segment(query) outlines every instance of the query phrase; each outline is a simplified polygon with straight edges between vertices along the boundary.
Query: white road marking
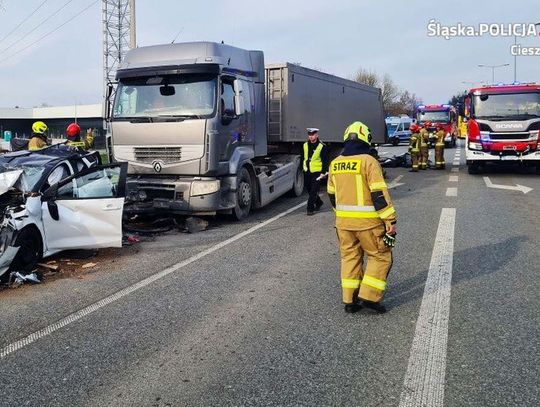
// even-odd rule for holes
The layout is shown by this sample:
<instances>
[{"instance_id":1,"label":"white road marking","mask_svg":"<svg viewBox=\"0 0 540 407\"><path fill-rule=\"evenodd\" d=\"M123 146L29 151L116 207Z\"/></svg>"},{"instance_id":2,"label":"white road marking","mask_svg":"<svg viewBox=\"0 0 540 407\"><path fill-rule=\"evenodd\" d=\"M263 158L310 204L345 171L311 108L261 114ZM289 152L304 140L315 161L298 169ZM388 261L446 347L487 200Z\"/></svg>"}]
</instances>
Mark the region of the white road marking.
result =
<instances>
[{"instance_id":1,"label":"white road marking","mask_svg":"<svg viewBox=\"0 0 540 407\"><path fill-rule=\"evenodd\" d=\"M446 192L446 196L451 197L457 197L457 188L453 187L449 187Z\"/></svg>"},{"instance_id":2,"label":"white road marking","mask_svg":"<svg viewBox=\"0 0 540 407\"><path fill-rule=\"evenodd\" d=\"M398 186L404 185L404 183L399 183L399 182L403 177L403 175L399 175L387 185L388 187L388 189L390 189L394 188Z\"/></svg>"},{"instance_id":3,"label":"white road marking","mask_svg":"<svg viewBox=\"0 0 540 407\"><path fill-rule=\"evenodd\" d=\"M455 172L455 173L459 172L460 168L459 170L459 167L453 167L455 168L451 168L451 172Z\"/></svg>"},{"instance_id":4,"label":"white road marking","mask_svg":"<svg viewBox=\"0 0 540 407\"><path fill-rule=\"evenodd\" d=\"M145 287L162 278L177 271L182 268L193 263L202 258L217 251L222 248L233 243L306 205L305 201L277 215L230 238L185 260L180 262L142 280L84 308L71 314L64 318L46 327L35 332L0 349L0 359L1 359L42 338L110 304L140 289Z\"/></svg>"},{"instance_id":5,"label":"white road marking","mask_svg":"<svg viewBox=\"0 0 540 407\"><path fill-rule=\"evenodd\" d=\"M441 214L420 310L418 317L403 388L400 399L399 407L443 407L445 380L449 315L450 309L451 288L456 208L443 208Z\"/></svg>"},{"instance_id":6,"label":"white road marking","mask_svg":"<svg viewBox=\"0 0 540 407\"><path fill-rule=\"evenodd\" d=\"M459 177L456 175L453 175L449 176L449 182L458 182Z\"/></svg>"},{"instance_id":7,"label":"white road marking","mask_svg":"<svg viewBox=\"0 0 540 407\"><path fill-rule=\"evenodd\" d=\"M490 188L509 190L520 191L526 194L529 192L533 190L533 188L532 188L518 184L514 186L502 185L497 184L493 184L489 178L490 177L483 177L484 180L487 187Z\"/></svg>"}]
</instances>

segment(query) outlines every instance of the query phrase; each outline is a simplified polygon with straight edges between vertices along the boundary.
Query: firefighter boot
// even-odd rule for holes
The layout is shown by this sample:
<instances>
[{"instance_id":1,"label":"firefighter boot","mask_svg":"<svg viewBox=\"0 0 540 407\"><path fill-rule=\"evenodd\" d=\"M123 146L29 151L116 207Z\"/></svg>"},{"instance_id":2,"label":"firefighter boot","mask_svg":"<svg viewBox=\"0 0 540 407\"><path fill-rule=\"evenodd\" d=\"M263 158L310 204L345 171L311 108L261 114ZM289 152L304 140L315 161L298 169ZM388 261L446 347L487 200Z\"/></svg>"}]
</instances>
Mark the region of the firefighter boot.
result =
<instances>
[{"instance_id":1,"label":"firefighter boot","mask_svg":"<svg viewBox=\"0 0 540 407\"><path fill-rule=\"evenodd\" d=\"M387 311L386 307L382 304L378 302L373 302L364 300L362 304L365 307L376 312L376 313L381 314L386 313Z\"/></svg>"},{"instance_id":2,"label":"firefighter boot","mask_svg":"<svg viewBox=\"0 0 540 407\"><path fill-rule=\"evenodd\" d=\"M354 313L358 312L361 308L361 305L357 303L354 303L350 304L345 304L345 305L344 309L346 313Z\"/></svg>"}]
</instances>

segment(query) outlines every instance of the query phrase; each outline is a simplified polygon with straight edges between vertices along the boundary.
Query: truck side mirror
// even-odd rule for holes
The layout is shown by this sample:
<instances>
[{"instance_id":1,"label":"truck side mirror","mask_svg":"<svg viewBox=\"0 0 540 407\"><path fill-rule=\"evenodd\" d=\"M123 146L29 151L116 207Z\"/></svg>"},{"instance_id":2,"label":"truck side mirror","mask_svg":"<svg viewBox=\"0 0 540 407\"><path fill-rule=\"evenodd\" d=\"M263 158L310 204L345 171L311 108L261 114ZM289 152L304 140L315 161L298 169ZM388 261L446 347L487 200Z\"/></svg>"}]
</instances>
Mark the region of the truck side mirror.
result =
<instances>
[{"instance_id":1,"label":"truck side mirror","mask_svg":"<svg viewBox=\"0 0 540 407\"><path fill-rule=\"evenodd\" d=\"M243 94L242 96L243 90L243 86L241 81L237 79L234 82L234 89L235 97L234 95L235 112L237 116L239 116L243 114L245 110L244 101Z\"/></svg>"},{"instance_id":2,"label":"truck side mirror","mask_svg":"<svg viewBox=\"0 0 540 407\"><path fill-rule=\"evenodd\" d=\"M108 83L108 85L106 91L105 99L104 104L104 118L106 122L110 121L111 113L111 109L112 105L111 98L113 95L114 91L114 87L112 83Z\"/></svg>"}]
</instances>

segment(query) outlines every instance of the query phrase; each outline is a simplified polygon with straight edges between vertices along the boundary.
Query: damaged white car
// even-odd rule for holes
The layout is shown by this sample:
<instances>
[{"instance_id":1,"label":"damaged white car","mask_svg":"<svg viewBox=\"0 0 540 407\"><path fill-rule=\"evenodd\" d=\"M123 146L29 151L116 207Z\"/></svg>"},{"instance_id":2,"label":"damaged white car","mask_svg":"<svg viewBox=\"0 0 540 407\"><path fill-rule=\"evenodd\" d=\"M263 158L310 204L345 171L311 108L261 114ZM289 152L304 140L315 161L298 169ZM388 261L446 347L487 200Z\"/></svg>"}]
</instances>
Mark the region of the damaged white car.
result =
<instances>
[{"instance_id":1,"label":"damaged white car","mask_svg":"<svg viewBox=\"0 0 540 407\"><path fill-rule=\"evenodd\" d=\"M58 145L34 152L25 151L3 154L0 158L0 282L7 282L12 271L24 276L32 272L41 258L68 249L82 249L112 247L122 247L122 215L124 203L126 164L117 164L102 166L98 152L89 153L62 145Z\"/></svg>"}]
</instances>

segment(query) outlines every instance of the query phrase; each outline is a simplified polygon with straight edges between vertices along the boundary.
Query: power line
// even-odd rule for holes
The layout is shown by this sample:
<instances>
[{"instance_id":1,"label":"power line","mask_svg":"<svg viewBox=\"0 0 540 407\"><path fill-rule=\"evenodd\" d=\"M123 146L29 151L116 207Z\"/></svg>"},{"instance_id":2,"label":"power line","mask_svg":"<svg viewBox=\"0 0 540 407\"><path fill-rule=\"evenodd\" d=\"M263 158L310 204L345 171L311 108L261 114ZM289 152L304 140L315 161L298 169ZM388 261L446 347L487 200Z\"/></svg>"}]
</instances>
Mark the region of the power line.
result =
<instances>
[{"instance_id":1,"label":"power line","mask_svg":"<svg viewBox=\"0 0 540 407\"><path fill-rule=\"evenodd\" d=\"M2 38L0 40L0 44L21 26L37 12L48 0L45 0L24 19L13 29L7 34Z\"/></svg>"},{"instance_id":2,"label":"power line","mask_svg":"<svg viewBox=\"0 0 540 407\"><path fill-rule=\"evenodd\" d=\"M6 48L0 51L0 54L10 49L15 45L23 40L39 28L46 22L51 18L55 16L66 7L75 0L68 0L68 1L38 24L31 29L30 31L23 35L23 37L18 39L9 46Z\"/></svg>"},{"instance_id":3,"label":"power line","mask_svg":"<svg viewBox=\"0 0 540 407\"><path fill-rule=\"evenodd\" d=\"M66 21L60 25L55 28L25 47L3 59L0 62L4 62L17 55L39 42L60 29L77 17L82 14L96 4L100 0L95 0L90 4L86 7L71 17Z\"/></svg>"}]
</instances>

